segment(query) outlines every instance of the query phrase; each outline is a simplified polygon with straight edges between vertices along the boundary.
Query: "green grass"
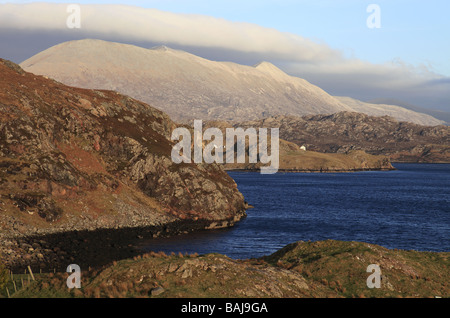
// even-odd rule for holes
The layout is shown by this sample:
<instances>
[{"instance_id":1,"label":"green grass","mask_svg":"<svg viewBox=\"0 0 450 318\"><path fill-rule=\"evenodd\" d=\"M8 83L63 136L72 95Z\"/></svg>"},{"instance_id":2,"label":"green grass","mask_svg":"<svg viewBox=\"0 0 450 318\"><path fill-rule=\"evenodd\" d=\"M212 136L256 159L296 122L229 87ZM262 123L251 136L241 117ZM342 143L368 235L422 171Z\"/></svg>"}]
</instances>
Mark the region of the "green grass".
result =
<instances>
[{"instance_id":1,"label":"green grass","mask_svg":"<svg viewBox=\"0 0 450 318\"><path fill-rule=\"evenodd\" d=\"M132 298L136 297L181 298L228 298L319 297L375 297L380 298L391 297L450 297L450 266L448 258L450 253L441 253L389 250L379 246L356 242L324 241L322 242L300 242L291 244L273 254L263 258L247 260L233 260L220 254L196 255L166 255L162 253L150 253L113 263L103 268L82 273L82 288L78 290L69 290L66 286L67 273L56 273L38 274L36 280L13 294L12 297L71 297ZM369 264L379 264L382 272L382 285L380 289L369 289L365 283L370 274L366 270ZM164 293L153 297L150 292L157 287L164 287Z\"/></svg>"}]
</instances>

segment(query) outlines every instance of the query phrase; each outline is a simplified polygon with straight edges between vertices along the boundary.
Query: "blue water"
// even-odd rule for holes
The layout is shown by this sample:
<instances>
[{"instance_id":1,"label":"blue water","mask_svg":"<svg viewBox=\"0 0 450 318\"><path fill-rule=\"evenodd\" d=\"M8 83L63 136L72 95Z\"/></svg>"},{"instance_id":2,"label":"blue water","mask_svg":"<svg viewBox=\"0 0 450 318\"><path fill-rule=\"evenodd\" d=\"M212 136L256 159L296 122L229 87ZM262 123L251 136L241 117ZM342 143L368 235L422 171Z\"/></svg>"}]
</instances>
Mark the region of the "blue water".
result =
<instances>
[{"instance_id":1,"label":"blue water","mask_svg":"<svg viewBox=\"0 0 450 318\"><path fill-rule=\"evenodd\" d=\"M166 239L158 239L145 242L145 250L202 254L216 252L238 259L252 258L270 254L290 243L298 241L314 241L330 239L348 241L359 241L376 244L389 248L425 251L450 251L450 164L394 164L396 171L382 172L365 172L330 174L282 173L274 175L262 175L256 172L230 172L229 174L236 182L240 191L254 208L247 211L248 217L230 229L200 232Z\"/></svg>"}]
</instances>

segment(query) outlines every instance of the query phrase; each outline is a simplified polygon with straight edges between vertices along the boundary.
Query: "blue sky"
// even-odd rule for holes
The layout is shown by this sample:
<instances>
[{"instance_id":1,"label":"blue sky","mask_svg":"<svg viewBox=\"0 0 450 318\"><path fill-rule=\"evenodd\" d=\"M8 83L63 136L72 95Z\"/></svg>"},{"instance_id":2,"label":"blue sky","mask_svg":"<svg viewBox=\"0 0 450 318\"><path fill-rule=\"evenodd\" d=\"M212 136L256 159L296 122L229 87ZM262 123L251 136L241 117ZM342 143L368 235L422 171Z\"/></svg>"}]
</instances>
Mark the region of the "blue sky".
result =
<instances>
[{"instance_id":1,"label":"blue sky","mask_svg":"<svg viewBox=\"0 0 450 318\"><path fill-rule=\"evenodd\" d=\"M111 1L78 1L73 3L86 4L125 4L177 13L200 14L233 21L253 23L285 32L297 34L328 45L343 52L347 57L354 57L374 63L400 60L405 63L417 66L423 65L442 75L450 76L450 1L444 0L403 0L387 1L373 0L369 1L353 0L317 0L313 1L297 0L247 0L243 1L229 0L219 0L211 1L201 0L189 1L181 0ZM374 3L381 7L381 29L369 29L366 25L366 20L370 14L366 12L367 5ZM34 1L1 1L1 3L30 3ZM68 1L45 1L56 3L68 3Z\"/></svg>"}]
</instances>

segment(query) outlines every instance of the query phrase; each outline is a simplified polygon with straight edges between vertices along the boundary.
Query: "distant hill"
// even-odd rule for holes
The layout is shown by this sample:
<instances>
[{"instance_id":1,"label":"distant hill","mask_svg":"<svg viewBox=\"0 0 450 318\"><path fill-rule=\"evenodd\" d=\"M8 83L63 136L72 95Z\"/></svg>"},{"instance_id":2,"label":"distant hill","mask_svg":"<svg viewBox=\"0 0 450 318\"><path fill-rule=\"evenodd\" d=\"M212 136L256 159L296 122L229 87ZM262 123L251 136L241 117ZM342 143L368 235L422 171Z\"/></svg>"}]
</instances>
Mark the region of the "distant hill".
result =
<instances>
[{"instance_id":1,"label":"distant hill","mask_svg":"<svg viewBox=\"0 0 450 318\"><path fill-rule=\"evenodd\" d=\"M327 115L312 115L299 117L293 116L278 116L256 121L249 121L232 124L235 126L244 128L255 127L280 128L280 138L294 143L300 146L306 145L309 150L328 153L348 153L355 150L362 150L373 155L386 155L393 161L409 162L450 163L450 127L444 125L436 126L423 126L406 122L400 122L391 117L386 116L380 117L370 116L359 113L342 112L337 114Z\"/></svg>"},{"instance_id":2,"label":"distant hill","mask_svg":"<svg viewBox=\"0 0 450 318\"><path fill-rule=\"evenodd\" d=\"M346 153L328 153L313 151L306 149L302 149L302 145L280 139L279 146L279 164L278 171L283 172L346 172L376 170L393 170L394 168L391 164L388 157L381 155L372 155L360 150L350 151ZM246 151L245 163L237 163L237 158L236 153L234 163L228 163L224 164L224 170L235 170L258 171L265 166L269 166L269 164L262 164L261 162L251 163L249 159L250 155L249 139L246 139L245 151ZM246 123L239 124L221 121L213 121L204 123L204 130L211 128L219 128L225 136L227 128L233 128L241 127L240 125L248 127ZM219 157L223 157L223 162L226 162L226 151L218 151ZM272 151L272 143L269 137L268 142L268 151ZM285 138L289 138L284 129L280 132ZM257 122L257 124L265 124L262 122ZM258 156L261 154L257 151ZM237 148L237 143L234 147Z\"/></svg>"},{"instance_id":3,"label":"distant hill","mask_svg":"<svg viewBox=\"0 0 450 318\"><path fill-rule=\"evenodd\" d=\"M446 111L432 109L424 108L426 107L421 107L402 101L394 99L378 98L379 99L375 99L368 101L368 103L377 104L385 104L396 105L413 111L427 114L432 116L436 118L437 119L445 121L447 125L450 125L450 112ZM449 107L450 109L450 104Z\"/></svg>"},{"instance_id":4,"label":"distant hill","mask_svg":"<svg viewBox=\"0 0 450 318\"><path fill-rule=\"evenodd\" d=\"M50 48L21 63L24 70L37 74L47 76L68 85L85 88L114 90L146 102L167 113L176 121L183 121L191 119L216 120L251 120L280 115L291 115L330 114L344 111L364 113L377 116L390 115L400 120L426 125L438 125L443 123L429 115L398 107L392 113L392 107L360 105L330 96L327 92L303 79L287 75L271 63L263 62L255 66L246 66L228 62L215 62L181 51L168 48L164 46L150 49L129 45L96 40L82 40L63 43Z\"/></svg>"}]
</instances>

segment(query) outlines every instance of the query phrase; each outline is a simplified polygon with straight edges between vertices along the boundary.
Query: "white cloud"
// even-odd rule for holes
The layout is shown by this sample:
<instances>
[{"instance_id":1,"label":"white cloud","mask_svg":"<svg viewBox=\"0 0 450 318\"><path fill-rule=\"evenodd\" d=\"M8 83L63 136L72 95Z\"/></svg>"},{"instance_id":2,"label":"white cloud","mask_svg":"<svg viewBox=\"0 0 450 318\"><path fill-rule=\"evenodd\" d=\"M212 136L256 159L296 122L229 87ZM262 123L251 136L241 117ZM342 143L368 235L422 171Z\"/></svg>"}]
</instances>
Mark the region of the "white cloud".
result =
<instances>
[{"instance_id":1,"label":"white cloud","mask_svg":"<svg viewBox=\"0 0 450 318\"><path fill-rule=\"evenodd\" d=\"M156 10L122 5L81 5L82 28L89 32L100 34L113 34L119 38L131 40L172 43L183 45L210 47L236 50L244 52L264 52L282 59L293 57L292 53L296 51L295 60L305 60L318 61L332 58L338 54L325 45L319 44L302 37L292 34L280 32L274 29L264 28L254 24L235 22L199 15L178 14ZM1 6L0 15L0 28L9 28L41 30L64 30L66 26L66 20L69 15L66 11L67 5L58 4L34 3L30 4L18 5L9 4Z\"/></svg>"}]
</instances>

